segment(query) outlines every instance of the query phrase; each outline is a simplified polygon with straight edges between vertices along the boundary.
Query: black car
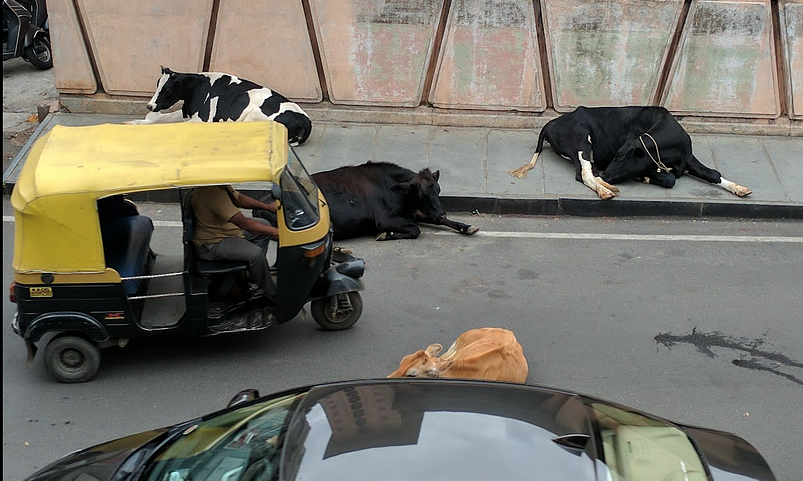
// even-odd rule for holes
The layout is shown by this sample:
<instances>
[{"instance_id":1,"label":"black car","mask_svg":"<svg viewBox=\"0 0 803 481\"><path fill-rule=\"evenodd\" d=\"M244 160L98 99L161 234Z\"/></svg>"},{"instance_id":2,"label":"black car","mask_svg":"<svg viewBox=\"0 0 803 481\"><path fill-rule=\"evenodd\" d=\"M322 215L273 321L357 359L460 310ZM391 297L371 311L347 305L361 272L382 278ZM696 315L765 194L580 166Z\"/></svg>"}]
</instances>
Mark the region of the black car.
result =
<instances>
[{"instance_id":1,"label":"black car","mask_svg":"<svg viewBox=\"0 0 803 481\"><path fill-rule=\"evenodd\" d=\"M309 386L254 399L247 392L234 398L227 409L181 424L133 435L72 453L27 478L31 481L117 480L160 481L377 480L387 481L433 479L468 481L472 480L671 481L723 481L776 480L764 458L752 445L734 434L681 425L623 406L576 393L534 386L479 381L398 379L349 381Z\"/></svg>"}]
</instances>

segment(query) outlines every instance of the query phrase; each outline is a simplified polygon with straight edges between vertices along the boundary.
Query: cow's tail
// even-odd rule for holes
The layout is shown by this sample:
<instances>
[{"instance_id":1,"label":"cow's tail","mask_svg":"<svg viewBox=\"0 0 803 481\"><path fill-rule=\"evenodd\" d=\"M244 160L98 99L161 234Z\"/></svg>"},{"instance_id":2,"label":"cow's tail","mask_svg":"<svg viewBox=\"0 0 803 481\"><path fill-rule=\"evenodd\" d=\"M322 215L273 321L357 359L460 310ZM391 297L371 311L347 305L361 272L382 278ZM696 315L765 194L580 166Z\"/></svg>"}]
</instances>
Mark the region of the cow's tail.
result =
<instances>
[{"instance_id":1,"label":"cow's tail","mask_svg":"<svg viewBox=\"0 0 803 481\"><path fill-rule=\"evenodd\" d=\"M549 124L548 122L541 131L539 135L535 152L530 162L509 172L510 175L521 179L527 177L527 172L535 167L539 155L542 150L544 141L546 137Z\"/></svg>"}]
</instances>

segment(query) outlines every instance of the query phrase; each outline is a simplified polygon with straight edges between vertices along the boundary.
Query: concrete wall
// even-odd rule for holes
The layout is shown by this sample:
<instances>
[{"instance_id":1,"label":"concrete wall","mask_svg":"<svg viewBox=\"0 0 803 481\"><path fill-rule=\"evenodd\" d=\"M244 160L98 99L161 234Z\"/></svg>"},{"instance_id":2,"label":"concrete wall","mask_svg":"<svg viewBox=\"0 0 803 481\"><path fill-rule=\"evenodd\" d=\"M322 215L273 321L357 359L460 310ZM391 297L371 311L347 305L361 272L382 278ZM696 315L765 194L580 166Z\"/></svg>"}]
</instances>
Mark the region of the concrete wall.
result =
<instances>
[{"instance_id":1,"label":"concrete wall","mask_svg":"<svg viewBox=\"0 0 803 481\"><path fill-rule=\"evenodd\" d=\"M580 106L662 104L677 114L706 118L779 121L797 126L803 115L803 0L273 0L269 2L254 0L49 0L57 88L63 100L73 98L142 101L151 96L162 65L177 71L223 71L256 81L306 105L369 106L397 112L427 108L436 113L482 112L488 114L561 112Z\"/></svg>"}]
</instances>

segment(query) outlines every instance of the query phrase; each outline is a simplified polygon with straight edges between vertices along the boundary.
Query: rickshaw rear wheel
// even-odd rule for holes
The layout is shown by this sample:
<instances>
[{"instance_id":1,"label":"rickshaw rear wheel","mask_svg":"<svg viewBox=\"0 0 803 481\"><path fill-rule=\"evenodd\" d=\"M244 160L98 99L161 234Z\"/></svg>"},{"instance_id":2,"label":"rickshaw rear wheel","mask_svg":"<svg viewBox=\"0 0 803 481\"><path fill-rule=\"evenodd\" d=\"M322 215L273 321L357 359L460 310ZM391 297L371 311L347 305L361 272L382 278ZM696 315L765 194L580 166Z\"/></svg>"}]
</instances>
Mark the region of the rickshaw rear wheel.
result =
<instances>
[{"instance_id":1,"label":"rickshaw rear wheel","mask_svg":"<svg viewBox=\"0 0 803 481\"><path fill-rule=\"evenodd\" d=\"M59 382L70 383L76 383L88 381L96 374L100 366L101 357L99 348L91 342L81 337L73 335L64 335L53 338L44 349L44 362L47 369Z\"/></svg>"},{"instance_id":2,"label":"rickshaw rear wheel","mask_svg":"<svg viewBox=\"0 0 803 481\"><path fill-rule=\"evenodd\" d=\"M359 292L354 291L335 296L315 300L311 302L311 311L313 318L319 326L326 330L342 330L347 329L354 325L360 317L363 309L363 303ZM349 308L344 297L338 298L338 296L347 296Z\"/></svg>"}]
</instances>

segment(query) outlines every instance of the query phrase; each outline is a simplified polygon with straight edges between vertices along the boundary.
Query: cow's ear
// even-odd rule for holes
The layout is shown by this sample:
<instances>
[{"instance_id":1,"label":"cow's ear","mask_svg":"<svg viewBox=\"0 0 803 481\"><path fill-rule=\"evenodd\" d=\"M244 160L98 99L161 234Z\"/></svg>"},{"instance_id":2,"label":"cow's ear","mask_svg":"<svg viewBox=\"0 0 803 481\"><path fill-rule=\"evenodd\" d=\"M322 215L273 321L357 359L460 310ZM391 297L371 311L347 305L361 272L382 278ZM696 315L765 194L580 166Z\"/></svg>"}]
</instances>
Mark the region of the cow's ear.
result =
<instances>
[{"instance_id":1,"label":"cow's ear","mask_svg":"<svg viewBox=\"0 0 803 481\"><path fill-rule=\"evenodd\" d=\"M403 196L409 194L415 184L414 180L413 182L408 182L396 184L391 187L391 191L398 195Z\"/></svg>"},{"instance_id":2,"label":"cow's ear","mask_svg":"<svg viewBox=\"0 0 803 481\"><path fill-rule=\"evenodd\" d=\"M172 75L174 72L168 68L162 66L161 70L162 72L162 74Z\"/></svg>"},{"instance_id":3,"label":"cow's ear","mask_svg":"<svg viewBox=\"0 0 803 481\"><path fill-rule=\"evenodd\" d=\"M453 366L455 361L453 359L449 359L451 360L442 361L437 364L436 368L439 372L440 376Z\"/></svg>"},{"instance_id":4,"label":"cow's ear","mask_svg":"<svg viewBox=\"0 0 803 481\"><path fill-rule=\"evenodd\" d=\"M436 182L438 182L439 178L439 170L436 170L433 174L433 176Z\"/></svg>"},{"instance_id":5,"label":"cow's ear","mask_svg":"<svg viewBox=\"0 0 803 481\"><path fill-rule=\"evenodd\" d=\"M433 343L428 346L425 351L426 354L432 357L436 357L441 351L443 347L441 344L437 343Z\"/></svg>"}]
</instances>

